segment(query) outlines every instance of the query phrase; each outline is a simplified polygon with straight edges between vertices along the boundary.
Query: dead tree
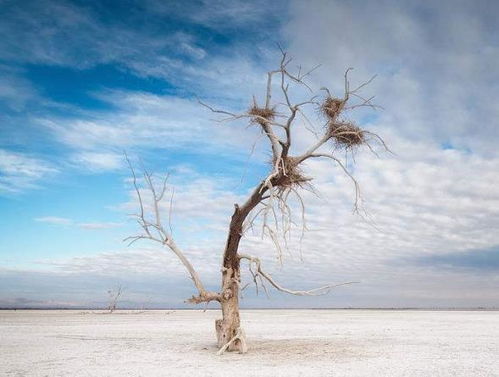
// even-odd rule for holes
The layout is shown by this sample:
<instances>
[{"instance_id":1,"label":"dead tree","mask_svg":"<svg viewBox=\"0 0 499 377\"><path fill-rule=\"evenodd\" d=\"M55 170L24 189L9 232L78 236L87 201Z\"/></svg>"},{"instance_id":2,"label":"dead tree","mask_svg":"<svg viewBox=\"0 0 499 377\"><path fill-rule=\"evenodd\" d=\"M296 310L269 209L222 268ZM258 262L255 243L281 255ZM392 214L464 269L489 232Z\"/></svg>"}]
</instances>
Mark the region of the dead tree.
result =
<instances>
[{"instance_id":1,"label":"dead tree","mask_svg":"<svg viewBox=\"0 0 499 377\"><path fill-rule=\"evenodd\" d=\"M267 283L279 291L294 295L309 296L326 294L335 286L353 283L330 284L311 290L292 290L284 287L273 279L263 268L259 258L239 252L240 240L246 232L260 222L262 234L271 238L280 259L290 237L290 230L293 224L291 199L295 199L301 209L302 230L305 230L304 214L305 206L299 191L308 187L312 178L303 174L303 162L313 159L327 159L337 166L351 181L355 190L354 211L358 210L360 195L359 185L337 152L353 155L359 147L365 146L374 152L373 142L386 146L382 139L374 133L360 128L346 117L349 111L359 107L377 108L372 102L373 98L364 98L360 92L373 78L352 89L348 80L349 68L344 75L344 90L341 96L335 96L326 88L321 88L320 95L313 95L307 100L296 103L291 100L290 87L313 93L305 80L312 71L304 72L299 68L293 74L288 67L291 60L284 51L278 69L268 72L265 95L261 106L253 97L253 103L245 112L237 113L217 109L200 101L200 104L221 117L220 122L245 121L258 128L269 143L272 155L270 171L252 191L244 203L236 204L230 221L221 269L222 279L220 290L215 292L206 289L195 269L172 238L171 228L164 224L159 208L166 191L166 178L160 188L155 187L151 174L144 170L142 190L132 165L128 160L133 176L133 183L140 206L140 213L135 216L144 233L126 239L131 243L140 240L153 240L170 249L186 268L198 292L187 301L194 304L220 302L223 317L215 323L219 352L232 351L247 352L245 336L240 324L239 297L241 290L241 261L247 261L252 279L257 289ZM300 123L315 134L316 139L303 153L291 155L295 123ZM319 111L323 128L319 131L314 128L304 110L307 106ZM151 206L144 202L143 190L150 191ZM153 214L146 217L146 204Z\"/></svg>"},{"instance_id":2,"label":"dead tree","mask_svg":"<svg viewBox=\"0 0 499 377\"><path fill-rule=\"evenodd\" d=\"M122 293L122 287L123 286L119 285L118 286L115 290L111 290L111 289L107 291L108 295L109 302L108 307L109 313L113 313L116 310L119 299Z\"/></svg>"}]
</instances>

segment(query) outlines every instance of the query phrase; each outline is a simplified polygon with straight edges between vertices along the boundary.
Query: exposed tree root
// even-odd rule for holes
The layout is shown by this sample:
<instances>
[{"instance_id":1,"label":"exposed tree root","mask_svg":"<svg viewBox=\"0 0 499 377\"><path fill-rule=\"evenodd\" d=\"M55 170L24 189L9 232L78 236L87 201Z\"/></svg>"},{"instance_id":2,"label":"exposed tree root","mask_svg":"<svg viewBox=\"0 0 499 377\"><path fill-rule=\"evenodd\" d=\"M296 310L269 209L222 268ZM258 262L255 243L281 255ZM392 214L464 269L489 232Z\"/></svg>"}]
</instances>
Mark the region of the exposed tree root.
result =
<instances>
[{"instance_id":1,"label":"exposed tree root","mask_svg":"<svg viewBox=\"0 0 499 377\"><path fill-rule=\"evenodd\" d=\"M246 338L244 330L240 327L239 327L234 337L221 347L217 353L217 355L221 355L234 344L238 341L238 349L239 353L243 353L241 354L247 353L247 347Z\"/></svg>"}]
</instances>

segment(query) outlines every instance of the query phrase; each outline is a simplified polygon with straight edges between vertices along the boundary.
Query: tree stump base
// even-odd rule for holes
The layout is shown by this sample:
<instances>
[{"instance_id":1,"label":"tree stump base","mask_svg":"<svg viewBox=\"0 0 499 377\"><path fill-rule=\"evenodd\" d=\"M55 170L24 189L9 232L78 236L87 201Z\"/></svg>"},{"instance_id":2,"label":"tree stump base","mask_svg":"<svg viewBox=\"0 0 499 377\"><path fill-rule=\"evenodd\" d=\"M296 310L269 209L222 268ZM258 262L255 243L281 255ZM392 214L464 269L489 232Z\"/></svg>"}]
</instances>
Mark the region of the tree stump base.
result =
<instances>
[{"instance_id":1,"label":"tree stump base","mask_svg":"<svg viewBox=\"0 0 499 377\"><path fill-rule=\"evenodd\" d=\"M232 352L236 351L243 354L247 352L248 348L247 347L246 338L244 330L240 327L231 331L224 326L222 318L215 321L215 325L217 338L217 345L219 348L218 355L222 355L226 351Z\"/></svg>"}]
</instances>

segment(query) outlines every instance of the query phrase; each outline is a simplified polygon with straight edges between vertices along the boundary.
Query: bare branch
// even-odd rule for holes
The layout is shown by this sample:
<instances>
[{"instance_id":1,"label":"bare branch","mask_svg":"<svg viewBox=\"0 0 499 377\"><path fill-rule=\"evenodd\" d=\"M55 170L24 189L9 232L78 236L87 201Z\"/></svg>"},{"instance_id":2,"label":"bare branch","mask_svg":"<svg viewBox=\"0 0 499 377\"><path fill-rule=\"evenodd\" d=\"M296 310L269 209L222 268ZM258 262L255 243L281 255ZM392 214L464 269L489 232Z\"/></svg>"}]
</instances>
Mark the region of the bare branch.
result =
<instances>
[{"instance_id":1,"label":"bare branch","mask_svg":"<svg viewBox=\"0 0 499 377\"><path fill-rule=\"evenodd\" d=\"M130 160L126 157L129 166L133 177L133 183L140 205L140 213L136 215L137 219L145 234L125 238L125 241L129 241L128 246L139 240L148 240L160 243L161 245L169 248L177 257L187 270L197 289L199 294L198 296L194 296L187 302L196 303L207 302L215 300L220 301L220 293L210 292L205 289L197 272L185 255L176 244L171 235L171 211L173 203L173 192L170 198L169 213L168 217L170 232L164 229L161 219L160 204L164 196L165 189L167 178L164 179L162 189L159 196L152 179L152 175L144 169L143 173L146 185L151 194L151 199L153 212L154 222L147 220L145 216L144 202L137 183L136 175ZM158 236L153 236L154 232Z\"/></svg>"},{"instance_id":2,"label":"bare branch","mask_svg":"<svg viewBox=\"0 0 499 377\"><path fill-rule=\"evenodd\" d=\"M305 158L328 158L334 160L341 168L346 175L351 179L354 184L355 190L355 195L354 212L358 212L358 203L361 198L360 186L357 181L340 160L332 155L332 154L321 153L317 153L315 154L311 154Z\"/></svg>"},{"instance_id":3,"label":"bare branch","mask_svg":"<svg viewBox=\"0 0 499 377\"><path fill-rule=\"evenodd\" d=\"M207 108L211 111L215 113L226 114L224 115L229 115L234 118L238 116L237 115L233 113L222 110L216 109L212 107L198 99L198 103L199 103L203 106Z\"/></svg>"},{"instance_id":4,"label":"bare branch","mask_svg":"<svg viewBox=\"0 0 499 377\"><path fill-rule=\"evenodd\" d=\"M270 106L272 94L272 76L280 71L277 70L276 71L272 71L268 72L267 77L268 75L267 82L267 91L266 95L265 108L269 108Z\"/></svg>"},{"instance_id":5,"label":"bare branch","mask_svg":"<svg viewBox=\"0 0 499 377\"><path fill-rule=\"evenodd\" d=\"M370 84L377 76L375 73L369 80L368 80L364 82L356 88L355 89L350 91L350 94L352 94L356 93L362 89L364 87Z\"/></svg>"},{"instance_id":6,"label":"bare branch","mask_svg":"<svg viewBox=\"0 0 499 377\"><path fill-rule=\"evenodd\" d=\"M116 310L118 302L123 290L121 285L117 285L119 286L114 290L108 290L109 299L109 303L108 307L109 313L112 313Z\"/></svg>"},{"instance_id":7,"label":"bare branch","mask_svg":"<svg viewBox=\"0 0 499 377\"><path fill-rule=\"evenodd\" d=\"M337 284L331 284L309 290L292 290L284 287L277 283L271 276L271 275L263 271L261 267L261 262L259 258L255 257L245 254L239 254L239 258L248 260L250 264L253 263L256 268L255 274L259 275L270 283L273 287L282 292L294 295L301 296L316 296L323 295L328 293L334 288L345 285L353 284L359 282L348 282Z\"/></svg>"},{"instance_id":8,"label":"bare branch","mask_svg":"<svg viewBox=\"0 0 499 377\"><path fill-rule=\"evenodd\" d=\"M375 133L368 131L364 131L364 133L373 137L383 146L386 151L393 155L395 155L395 153L389 149L385 142L380 136Z\"/></svg>"},{"instance_id":9,"label":"bare branch","mask_svg":"<svg viewBox=\"0 0 499 377\"><path fill-rule=\"evenodd\" d=\"M354 68L350 67L345 71L344 76L344 102L348 101L350 92L349 87L348 73Z\"/></svg>"},{"instance_id":10,"label":"bare branch","mask_svg":"<svg viewBox=\"0 0 499 377\"><path fill-rule=\"evenodd\" d=\"M168 219L168 223L170 231L170 234L173 235L172 225L171 222L172 217L173 199L175 191L175 189L176 188L172 187L172 193L170 199L169 210Z\"/></svg>"}]
</instances>

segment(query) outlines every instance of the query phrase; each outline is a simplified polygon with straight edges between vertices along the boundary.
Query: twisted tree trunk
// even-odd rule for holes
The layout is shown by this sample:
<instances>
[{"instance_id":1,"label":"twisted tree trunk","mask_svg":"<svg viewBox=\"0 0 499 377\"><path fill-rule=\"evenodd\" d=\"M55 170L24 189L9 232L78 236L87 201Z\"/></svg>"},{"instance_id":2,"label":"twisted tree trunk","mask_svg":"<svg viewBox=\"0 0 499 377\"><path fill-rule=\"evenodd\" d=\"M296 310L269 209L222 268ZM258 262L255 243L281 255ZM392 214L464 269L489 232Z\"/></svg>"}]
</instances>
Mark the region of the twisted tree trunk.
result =
<instances>
[{"instance_id":1,"label":"twisted tree trunk","mask_svg":"<svg viewBox=\"0 0 499 377\"><path fill-rule=\"evenodd\" d=\"M216 332L220 354L228 350L246 352L245 336L240 324L239 302L240 280L240 259L247 260L255 283L258 288L257 276L263 285L264 280L279 291L300 296L312 296L325 294L335 287L355 282L324 286L308 290L292 290L277 283L269 274L262 270L260 258L246 253L239 253L239 245L243 232L243 225L251 211L261 204L262 208L256 211L248 225L253 226L254 219L262 214L262 234L270 236L280 256L281 250L279 232L284 240L288 236L293 218L287 200L293 194L302 210L303 232L305 228L305 205L297 189L304 187L311 179L301 173L300 165L308 159L327 158L335 162L352 181L355 187L355 198L354 211L358 211L358 202L361 197L358 183L334 152L337 148L353 155L359 146L365 145L375 154L370 142L375 141L389 151L383 140L377 135L343 119L340 115L345 111L361 107L376 108L371 98L364 98L359 94L360 90L371 82L375 76L354 89L350 88L348 77L349 69L344 74L344 98L333 97L327 88L320 88L328 93L323 100L318 100L316 95L306 102L292 103L289 94L289 84L298 84L310 90L312 89L302 80L318 67L303 73L299 67L297 75L289 72L288 65L292 61L283 50L279 69L268 72L265 106L260 108L254 98L252 107L243 113L238 114L214 108L199 101L204 106L215 113L224 115L223 121L248 120L250 124L259 125L263 134L268 138L272 151L272 169L241 206L236 204L230 223L222 264L222 284L220 292L206 291L198 274L186 256L172 238L171 230L162 225L160 205L167 188L165 179L160 190L156 190L151 173L144 171L145 183L152 195L153 219L146 215L143 200L132 165L127 158L133 177L133 183L140 206L140 213L136 214L137 220L143 230L142 234L125 238L130 245L138 240L145 239L155 241L168 248L177 256L188 272L198 292L186 301L195 304L217 301L221 304L222 318L215 321ZM289 156L292 143L292 127L300 112L306 122L311 124L301 109L304 105L319 106L326 120L325 132L302 155ZM274 75L280 76L279 84L284 102L272 104L272 79ZM320 148L329 143L334 148L333 152L322 153ZM356 104L348 104L353 96L363 101ZM269 226L267 216L269 212L274 221ZM288 109L283 112L275 108L283 106ZM168 223L171 215L172 193ZM283 216L278 221L277 211Z\"/></svg>"},{"instance_id":2,"label":"twisted tree trunk","mask_svg":"<svg viewBox=\"0 0 499 377\"><path fill-rule=\"evenodd\" d=\"M232 216L229 228L229 232L223 258L222 271L222 285L220 302L222 309L222 319L217 319L215 323L218 347L221 348L225 346L227 350L245 353L247 349L244 332L240 326L239 301L240 279L240 258L238 254L239 243L243 233L243 223L248 215L260 202L267 188L262 183L255 188L255 190L241 208L236 203L234 212Z\"/></svg>"}]
</instances>

